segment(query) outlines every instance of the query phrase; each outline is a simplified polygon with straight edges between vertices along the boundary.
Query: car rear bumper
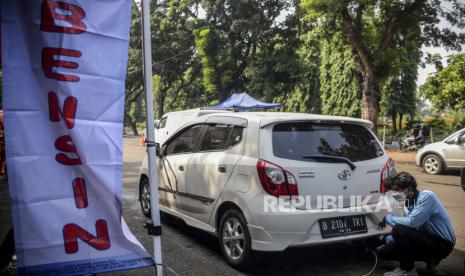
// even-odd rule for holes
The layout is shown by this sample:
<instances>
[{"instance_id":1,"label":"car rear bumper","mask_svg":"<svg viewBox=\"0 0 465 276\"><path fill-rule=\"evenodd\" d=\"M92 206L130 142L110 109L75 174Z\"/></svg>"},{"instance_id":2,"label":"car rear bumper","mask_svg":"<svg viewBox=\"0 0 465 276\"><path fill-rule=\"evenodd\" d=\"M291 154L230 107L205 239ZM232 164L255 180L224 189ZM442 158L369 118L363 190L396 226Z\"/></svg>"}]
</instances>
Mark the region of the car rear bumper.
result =
<instances>
[{"instance_id":1,"label":"car rear bumper","mask_svg":"<svg viewBox=\"0 0 465 276\"><path fill-rule=\"evenodd\" d=\"M252 242L252 249L260 251L282 251L289 247L306 246L334 243L351 240L363 239L378 236L387 233L388 229L381 229L378 225L387 213L387 211L371 212L366 211L356 212L348 208L336 209L330 212L326 211L306 210L296 210L295 212L281 213L266 213L254 214L254 225L250 224L248 226ZM320 219L325 218L349 216L355 215L364 215L366 220L367 228L367 232L349 235L327 238L322 238L319 222ZM370 206L375 208L376 204Z\"/></svg>"}]
</instances>

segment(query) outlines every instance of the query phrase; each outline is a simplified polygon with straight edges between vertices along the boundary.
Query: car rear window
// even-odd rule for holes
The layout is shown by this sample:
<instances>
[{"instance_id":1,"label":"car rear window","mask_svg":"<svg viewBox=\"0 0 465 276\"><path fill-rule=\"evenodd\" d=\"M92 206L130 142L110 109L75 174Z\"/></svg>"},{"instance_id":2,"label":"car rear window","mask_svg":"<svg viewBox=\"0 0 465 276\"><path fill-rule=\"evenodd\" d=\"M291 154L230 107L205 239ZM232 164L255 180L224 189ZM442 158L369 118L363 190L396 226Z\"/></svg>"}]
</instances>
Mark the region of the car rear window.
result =
<instances>
[{"instance_id":1,"label":"car rear window","mask_svg":"<svg viewBox=\"0 0 465 276\"><path fill-rule=\"evenodd\" d=\"M324 155L344 157L354 162L367 160L376 158L383 155L383 150L370 131L361 125L351 124L322 124L310 122L290 122L277 124L273 127L272 138L273 154L277 157L296 160L311 161L317 161L310 158L305 158L305 156Z\"/></svg>"}]
</instances>

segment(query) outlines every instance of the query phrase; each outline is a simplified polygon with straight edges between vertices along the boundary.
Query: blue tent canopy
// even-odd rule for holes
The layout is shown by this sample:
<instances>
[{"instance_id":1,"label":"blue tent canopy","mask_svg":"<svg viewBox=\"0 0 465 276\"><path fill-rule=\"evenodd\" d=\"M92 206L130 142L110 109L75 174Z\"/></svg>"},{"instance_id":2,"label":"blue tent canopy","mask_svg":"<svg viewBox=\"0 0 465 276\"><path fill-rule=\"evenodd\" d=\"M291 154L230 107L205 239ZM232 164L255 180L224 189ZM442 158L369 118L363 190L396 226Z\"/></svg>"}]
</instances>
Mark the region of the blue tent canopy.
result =
<instances>
[{"instance_id":1,"label":"blue tent canopy","mask_svg":"<svg viewBox=\"0 0 465 276\"><path fill-rule=\"evenodd\" d=\"M235 93L230 97L220 104L215 106L211 106L208 108L219 109L233 108L240 109L251 109L255 108L260 109L267 109L280 108L282 104L276 103L265 103L257 100L249 95L245 92L240 93Z\"/></svg>"}]
</instances>

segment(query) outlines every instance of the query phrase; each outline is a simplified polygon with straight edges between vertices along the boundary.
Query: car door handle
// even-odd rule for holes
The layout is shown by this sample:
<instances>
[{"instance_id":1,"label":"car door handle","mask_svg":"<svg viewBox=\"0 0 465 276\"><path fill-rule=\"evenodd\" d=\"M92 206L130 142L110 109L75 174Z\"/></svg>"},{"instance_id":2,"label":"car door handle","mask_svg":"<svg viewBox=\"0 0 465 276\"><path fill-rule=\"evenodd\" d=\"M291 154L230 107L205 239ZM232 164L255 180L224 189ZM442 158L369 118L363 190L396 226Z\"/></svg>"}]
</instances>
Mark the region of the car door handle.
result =
<instances>
[{"instance_id":1,"label":"car door handle","mask_svg":"<svg viewBox=\"0 0 465 276\"><path fill-rule=\"evenodd\" d=\"M221 165L218 167L218 171L221 173L226 173L226 167L227 166Z\"/></svg>"},{"instance_id":2,"label":"car door handle","mask_svg":"<svg viewBox=\"0 0 465 276\"><path fill-rule=\"evenodd\" d=\"M178 171L184 171L184 166L183 165L179 165L178 169L180 170Z\"/></svg>"}]
</instances>

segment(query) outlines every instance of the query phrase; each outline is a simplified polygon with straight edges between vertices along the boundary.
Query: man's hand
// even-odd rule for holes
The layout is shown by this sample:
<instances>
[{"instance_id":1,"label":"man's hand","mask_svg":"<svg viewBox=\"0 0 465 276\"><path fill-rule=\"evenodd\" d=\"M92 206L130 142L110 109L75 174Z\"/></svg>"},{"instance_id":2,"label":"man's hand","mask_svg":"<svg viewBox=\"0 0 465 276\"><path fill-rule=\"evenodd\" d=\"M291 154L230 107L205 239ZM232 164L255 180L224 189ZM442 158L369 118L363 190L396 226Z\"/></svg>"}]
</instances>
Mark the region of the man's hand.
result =
<instances>
[{"instance_id":1,"label":"man's hand","mask_svg":"<svg viewBox=\"0 0 465 276\"><path fill-rule=\"evenodd\" d=\"M384 217L383 221L388 225L392 227L394 227L395 223L392 220L392 219L395 215L391 213Z\"/></svg>"},{"instance_id":2,"label":"man's hand","mask_svg":"<svg viewBox=\"0 0 465 276\"><path fill-rule=\"evenodd\" d=\"M387 228L385 227L388 225L390 225L392 228L394 225L394 224L391 219L394 215L395 214L390 214L386 215L383 219L378 225L381 229Z\"/></svg>"}]
</instances>

